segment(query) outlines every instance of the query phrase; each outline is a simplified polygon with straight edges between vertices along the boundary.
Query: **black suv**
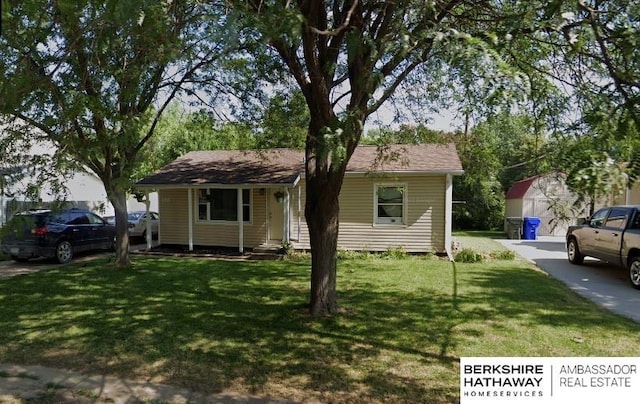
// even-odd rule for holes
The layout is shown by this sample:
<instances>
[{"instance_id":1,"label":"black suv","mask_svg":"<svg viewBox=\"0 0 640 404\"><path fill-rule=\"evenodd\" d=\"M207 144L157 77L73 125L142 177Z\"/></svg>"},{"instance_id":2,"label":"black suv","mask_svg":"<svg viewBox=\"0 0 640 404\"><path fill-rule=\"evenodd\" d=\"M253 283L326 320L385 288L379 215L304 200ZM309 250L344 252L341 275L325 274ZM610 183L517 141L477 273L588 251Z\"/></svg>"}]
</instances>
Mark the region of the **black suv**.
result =
<instances>
[{"instance_id":1,"label":"black suv","mask_svg":"<svg viewBox=\"0 0 640 404\"><path fill-rule=\"evenodd\" d=\"M2 239L0 243L2 251L16 261L25 261L31 258L40 257L54 258L60 263L67 263L73 258L74 253L93 250L108 249L113 249L115 242L115 227L109 224L91 211L79 209L69 209L61 211L41 210L32 210L18 213L9 220L1 230Z\"/></svg>"}]
</instances>

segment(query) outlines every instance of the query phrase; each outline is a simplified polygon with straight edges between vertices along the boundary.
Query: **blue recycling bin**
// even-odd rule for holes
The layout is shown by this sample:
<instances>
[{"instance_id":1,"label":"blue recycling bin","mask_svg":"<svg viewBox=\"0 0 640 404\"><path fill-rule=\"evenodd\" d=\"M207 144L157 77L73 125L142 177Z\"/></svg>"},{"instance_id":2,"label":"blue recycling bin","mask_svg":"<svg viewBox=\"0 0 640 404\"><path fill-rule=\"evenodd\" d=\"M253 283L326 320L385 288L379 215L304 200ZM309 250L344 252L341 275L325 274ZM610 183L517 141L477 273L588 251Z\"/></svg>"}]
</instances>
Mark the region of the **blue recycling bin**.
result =
<instances>
[{"instance_id":1,"label":"blue recycling bin","mask_svg":"<svg viewBox=\"0 0 640 404\"><path fill-rule=\"evenodd\" d=\"M541 221L541 219L537 217L525 217L523 221L523 239L528 240L537 240L538 231Z\"/></svg>"}]
</instances>

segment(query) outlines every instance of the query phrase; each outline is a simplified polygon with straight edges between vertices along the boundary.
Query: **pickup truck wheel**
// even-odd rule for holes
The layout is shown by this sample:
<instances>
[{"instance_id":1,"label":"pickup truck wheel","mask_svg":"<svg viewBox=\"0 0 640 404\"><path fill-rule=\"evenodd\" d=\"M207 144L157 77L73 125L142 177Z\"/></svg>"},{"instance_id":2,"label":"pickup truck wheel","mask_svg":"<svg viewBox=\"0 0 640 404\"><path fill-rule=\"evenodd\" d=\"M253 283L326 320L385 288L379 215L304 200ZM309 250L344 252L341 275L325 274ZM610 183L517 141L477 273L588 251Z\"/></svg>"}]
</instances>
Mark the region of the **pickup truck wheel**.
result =
<instances>
[{"instance_id":1,"label":"pickup truck wheel","mask_svg":"<svg viewBox=\"0 0 640 404\"><path fill-rule=\"evenodd\" d=\"M640 289L640 256L632 257L629 267L629 271L630 281L632 285L635 289Z\"/></svg>"},{"instance_id":2,"label":"pickup truck wheel","mask_svg":"<svg viewBox=\"0 0 640 404\"><path fill-rule=\"evenodd\" d=\"M568 260L573 264L577 265L581 265L584 260L584 256L580 253L578 245L576 239L570 239L568 242L567 248Z\"/></svg>"}]
</instances>

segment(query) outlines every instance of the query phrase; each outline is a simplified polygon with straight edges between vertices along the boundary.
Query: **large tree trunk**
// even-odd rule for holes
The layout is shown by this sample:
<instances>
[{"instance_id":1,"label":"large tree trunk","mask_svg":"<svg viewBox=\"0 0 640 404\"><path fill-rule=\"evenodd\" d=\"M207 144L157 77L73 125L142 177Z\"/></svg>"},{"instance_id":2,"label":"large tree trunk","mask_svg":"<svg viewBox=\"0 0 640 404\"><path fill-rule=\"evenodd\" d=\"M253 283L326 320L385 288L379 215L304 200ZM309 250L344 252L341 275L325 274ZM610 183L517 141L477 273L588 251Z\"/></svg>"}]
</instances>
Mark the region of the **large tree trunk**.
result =
<instances>
[{"instance_id":1,"label":"large tree trunk","mask_svg":"<svg viewBox=\"0 0 640 404\"><path fill-rule=\"evenodd\" d=\"M310 304L310 312L313 317L337 312L338 307L336 289L337 267L337 248L339 217L339 208L338 197L340 190L340 183L324 183L315 178L310 178L307 183L307 199L305 209L305 214L309 232L312 258Z\"/></svg>"},{"instance_id":2,"label":"large tree trunk","mask_svg":"<svg viewBox=\"0 0 640 404\"><path fill-rule=\"evenodd\" d=\"M128 215L126 201L127 197L125 191L117 191L111 190L108 194L110 200L114 206L116 223L116 253L115 266L118 268L126 268L130 266L129 246L128 223Z\"/></svg>"},{"instance_id":3,"label":"large tree trunk","mask_svg":"<svg viewBox=\"0 0 640 404\"><path fill-rule=\"evenodd\" d=\"M328 103L309 109L317 113L312 113L306 147L306 191L305 216L309 232L312 260L310 302L310 312L313 317L334 313L338 311L337 294L337 253L339 229L339 198L348 162L361 136L362 128L359 122L364 122L364 116L342 122L342 127L335 125L336 121ZM338 145L326 142L325 133L333 122L335 136L342 136Z\"/></svg>"}]
</instances>

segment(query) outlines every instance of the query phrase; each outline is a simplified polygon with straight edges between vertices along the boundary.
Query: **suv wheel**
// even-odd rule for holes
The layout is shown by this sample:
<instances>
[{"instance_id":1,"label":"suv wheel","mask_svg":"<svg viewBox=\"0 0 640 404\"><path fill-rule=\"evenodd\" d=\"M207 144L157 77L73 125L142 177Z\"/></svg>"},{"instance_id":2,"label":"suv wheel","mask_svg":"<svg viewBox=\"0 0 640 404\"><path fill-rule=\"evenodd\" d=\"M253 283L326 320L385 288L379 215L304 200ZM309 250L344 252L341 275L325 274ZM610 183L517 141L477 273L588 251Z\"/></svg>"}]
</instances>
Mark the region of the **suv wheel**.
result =
<instances>
[{"instance_id":1,"label":"suv wheel","mask_svg":"<svg viewBox=\"0 0 640 404\"><path fill-rule=\"evenodd\" d=\"M578 245L576 240L572 238L568 242L567 247L567 251L568 259L572 264L581 265L584 260L584 256L580 253Z\"/></svg>"},{"instance_id":2,"label":"suv wheel","mask_svg":"<svg viewBox=\"0 0 640 404\"><path fill-rule=\"evenodd\" d=\"M58 243L55 250L56 260L61 264L65 264L71 261L73 257L73 247L69 241L64 240Z\"/></svg>"},{"instance_id":3,"label":"suv wheel","mask_svg":"<svg viewBox=\"0 0 640 404\"><path fill-rule=\"evenodd\" d=\"M630 281L632 285L635 289L640 289L640 256L632 257L629 267L629 273Z\"/></svg>"}]
</instances>

